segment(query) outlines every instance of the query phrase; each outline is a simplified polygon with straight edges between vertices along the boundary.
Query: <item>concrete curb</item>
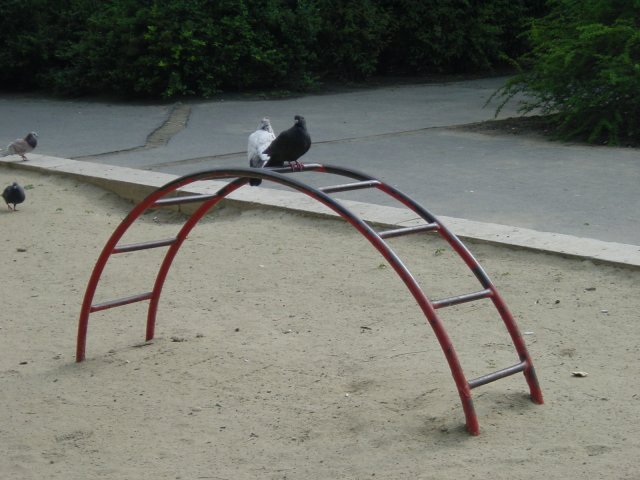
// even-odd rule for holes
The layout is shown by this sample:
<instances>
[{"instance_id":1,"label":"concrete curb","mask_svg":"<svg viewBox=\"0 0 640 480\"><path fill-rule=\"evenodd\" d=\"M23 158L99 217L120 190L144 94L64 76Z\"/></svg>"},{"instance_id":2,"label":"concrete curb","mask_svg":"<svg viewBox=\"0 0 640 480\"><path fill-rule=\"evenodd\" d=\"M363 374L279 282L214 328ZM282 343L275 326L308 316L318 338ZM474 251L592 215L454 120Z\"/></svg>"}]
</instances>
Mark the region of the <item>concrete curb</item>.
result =
<instances>
[{"instance_id":1,"label":"concrete curb","mask_svg":"<svg viewBox=\"0 0 640 480\"><path fill-rule=\"evenodd\" d=\"M616 243L528 229L443 216L437 217L462 239L483 242L556 254L629 267L640 267L640 246ZM34 154L30 154L30 160L25 162L2 158L0 162L4 167L32 170L74 177L106 189L134 202L139 201L155 189L175 179L176 175L87 162ZM241 205L257 205L288 210L301 213L328 216L336 216L332 211L302 193L259 188L242 188L227 198ZM422 222L412 212L404 209L343 200L344 205L370 223L385 226L408 226ZM186 193L213 193L223 186L225 182L209 181L184 189Z\"/></svg>"}]
</instances>

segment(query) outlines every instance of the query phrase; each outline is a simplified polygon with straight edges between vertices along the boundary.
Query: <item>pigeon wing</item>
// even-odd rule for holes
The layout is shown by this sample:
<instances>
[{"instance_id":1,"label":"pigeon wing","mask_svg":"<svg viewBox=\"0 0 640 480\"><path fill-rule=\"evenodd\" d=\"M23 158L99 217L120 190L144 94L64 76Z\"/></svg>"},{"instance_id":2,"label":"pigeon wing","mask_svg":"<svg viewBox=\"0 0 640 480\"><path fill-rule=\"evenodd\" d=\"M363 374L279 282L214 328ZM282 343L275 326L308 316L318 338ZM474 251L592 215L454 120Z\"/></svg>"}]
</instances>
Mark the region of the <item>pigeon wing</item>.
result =
<instances>
[{"instance_id":1,"label":"pigeon wing","mask_svg":"<svg viewBox=\"0 0 640 480\"><path fill-rule=\"evenodd\" d=\"M269 164L272 166L283 166L285 162L289 162L294 155L292 153L292 147L295 143L295 139L296 135L294 129L291 128L280 133L271 143L267 149L262 152L270 156Z\"/></svg>"},{"instance_id":2,"label":"pigeon wing","mask_svg":"<svg viewBox=\"0 0 640 480\"><path fill-rule=\"evenodd\" d=\"M13 154L22 155L31 151L30 145L23 139L17 139L7 147L9 154Z\"/></svg>"},{"instance_id":3,"label":"pigeon wing","mask_svg":"<svg viewBox=\"0 0 640 480\"><path fill-rule=\"evenodd\" d=\"M259 129L249 136L247 152L249 162L251 167L260 168L264 166L269 159L269 156L263 153L275 139L275 135L271 132L265 130Z\"/></svg>"},{"instance_id":4,"label":"pigeon wing","mask_svg":"<svg viewBox=\"0 0 640 480\"><path fill-rule=\"evenodd\" d=\"M6 150L2 152L2 156L6 156L16 154L20 155L25 152L28 145L24 139L17 139L11 143L7 146Z\"/></svg>"}]
</instances>

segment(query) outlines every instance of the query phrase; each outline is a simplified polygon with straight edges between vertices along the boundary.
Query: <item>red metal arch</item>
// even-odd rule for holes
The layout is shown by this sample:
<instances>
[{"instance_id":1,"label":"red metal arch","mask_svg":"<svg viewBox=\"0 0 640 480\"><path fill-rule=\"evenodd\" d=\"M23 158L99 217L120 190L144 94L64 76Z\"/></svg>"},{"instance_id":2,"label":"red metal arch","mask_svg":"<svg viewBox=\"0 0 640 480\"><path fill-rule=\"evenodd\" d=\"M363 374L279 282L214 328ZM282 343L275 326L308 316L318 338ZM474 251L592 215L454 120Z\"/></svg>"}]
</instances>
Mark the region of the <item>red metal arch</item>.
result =
<instances>
[{"instance_id":1,"label":"red metal arch","mask_svg":"<svg viewBox=\"0 0 640 480\"><path fill-rule=\"evenodd\" d=\"M358 181L345 184L315 188L283 174L292 172L289 168L261 169L236 168L208 170L187 175L177 179L156 190L134 207L112 234L99 256L88 283L80 314L77 341L76 362L84 361L89 315L95 312L149 299L146 333L146 340L153 339L158 305L164 283L174 258L190 232L204 215L235 190L247 184L250 178L258 178L284 185L307 195L325 205L346 220L376 248L393 268L411 293L431 326L444 353L459 393L469 432L476 436L479 432L479 426L472 399L471 389L522 371L529 386L532 401L539 404L544 402L531 359L517 325L502 298L485 272L462 242L433 215L397 189L363 173L340 167L307 163L301 170L345 176ZM491 299L508 330L519 358L518 364L467 381L453 346L436 310L444 307L485 298ZM426 296L412 274L384 239L425 231L438 232L458 254L475 275L482 287L481 291L433 301ZM104 269L111 255L169 246L158 271L152 291L110 301L94 304L92 300ZM425 220L423 225L395 229L378 232L340 203L327 194L363 188L376 188L397 200ZM118 245L120 239L137 218L148 209L181 204L200 203L199 207L192 213L174 238L132 244ZM215 194L207 195L173 196L181 188L196 181L233 179Z\"/></svg>"}]
</instances>

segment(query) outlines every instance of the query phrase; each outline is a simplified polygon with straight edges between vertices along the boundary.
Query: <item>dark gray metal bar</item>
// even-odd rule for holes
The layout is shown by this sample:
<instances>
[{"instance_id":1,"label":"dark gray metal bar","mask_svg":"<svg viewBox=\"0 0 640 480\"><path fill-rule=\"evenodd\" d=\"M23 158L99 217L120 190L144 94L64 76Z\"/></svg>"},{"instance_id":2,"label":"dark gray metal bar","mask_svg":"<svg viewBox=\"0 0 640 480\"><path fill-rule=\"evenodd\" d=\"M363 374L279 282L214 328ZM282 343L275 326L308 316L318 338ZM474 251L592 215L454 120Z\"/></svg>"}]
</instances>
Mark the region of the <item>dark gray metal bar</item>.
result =
<instances>
[{"instance_id":1,"label":"dark gray metal bar","mask_svg":"<svg viewBox=\"0 0 640 480\"><path fill-rule=\"evenodd\" d=\"M152 297L152 292L149 292L140 294L113 300L97 304L92 305L90 309L91 312L94 312L108 309L137 302L147 300Z\"/></svg>"},{"instance_id":2,"label":"dark gray metal bar","mask_svg":"<svg viewBox=\"0 0 640 480\"><path fill-rule=\"evenodd\" d=\"M416 233L428 231L436 231L440 226L436 223L430 223L428 224L420 225L408 227L405 227L394 229L378 232L378 235L382 238L389 238L401 236Z\"/></svg>"},{"instance_id":3,"label":"dark gray metal bar","mask_svg":"<svg viewBox=\"0 0 640 480\"><path fill-rule=\"evenodd\" d=\"M523 361L523 362L489 374L468 381L468 384L471 389L475 388L479 386L484 385L508 376L524 371L527 362Z\"/></svg>"},{"instance_id":4,"label":"dark gray metal bar","mask_svg":"<svg viewBox=\"0 0 640 480\"><path fill-rule=\"evenodd\" d=\"M197 195L188 195L165 198L157 200L151 207L161 207L189 203L196 203L205 201L215 197L218 194L199 194Z\"/></svg>"},{"instance_id":5,"label":"dark gray metal bar","mask_svg":"<svg viewBox=\"0 0 640 480\"><path fill-rule=\"evenodd\" d=\"M325 167L321 164L315 163L303 163L300 170L295 169L290 166L269 167L269 166L265 167L265 170L267 170L279 173L294 173L302 171L308 171L321 170Z\"/></svg>"},{"instance_id":6,"label":"dark gray metal bar","mask_svg":"<svg viewBox=\"0 0 640 480\"><path fill-rule=\"evenodd\" d=\"M175 236L174 238L136 243L121 245L123 246L116 246L112 253L123 253L154 248L166 246L173 244L176 240Z\"/></svg>"},{"instance_id":7,"label":"dark gray metal bar","mask_svg":"<svg viewBox=\"0 0 640 480\"><path fill-rule=\"evenodd\" d=\"M379 185L382 183L377 180L365 180L367 181L354 182L350 183L331 186L321 187L317 188L321 191L325 193L332 193L344 191L348 191L361 189L374 187Z\"/></svg>"},{"instance_id":8,"label":"dark gray metal bar","mask_svg":"<svg viewBox=\"0 0 640 480\"><path fill-rule=\"evenodd\" d=\"M436 309L455 305L489 297L492 293L491 289L486 289L481 291L476 292L442 299L438 300L432 302L433 307Z\"/></svg>"}]
</instances>

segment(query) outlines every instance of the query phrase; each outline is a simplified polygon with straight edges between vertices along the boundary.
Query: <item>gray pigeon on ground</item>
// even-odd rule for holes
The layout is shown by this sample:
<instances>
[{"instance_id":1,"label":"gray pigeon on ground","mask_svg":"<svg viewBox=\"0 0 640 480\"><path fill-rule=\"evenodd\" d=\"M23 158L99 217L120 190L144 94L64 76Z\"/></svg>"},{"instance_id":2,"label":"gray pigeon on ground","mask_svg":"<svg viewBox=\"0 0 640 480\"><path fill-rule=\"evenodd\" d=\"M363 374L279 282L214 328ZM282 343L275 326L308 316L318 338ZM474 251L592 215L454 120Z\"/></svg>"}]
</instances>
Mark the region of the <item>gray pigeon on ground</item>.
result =
<instances>
[{"instance_id":1,"label":"gray pigeon on ground","mask_svg":"<svg viewBox=\"0 0 640 480\"><path fill-rule=\"evenodd\" d=\"M16 205L21 203L25 201L26 195L24 189L17 182L13 182L13 183L5 188L2 195L9 209L9 210L17 211ZM13 210L10 205L10 204L13 204Z\"/></svg>"},{"instance_id":2,"label":"gray pigeon on ground","mask_svg":"<svg viewBox=\"0 0 640 480\"><path fill-rule=\"evenodd\" d=\"M258 129L249 136L248 141L247 153L250 167L255 168L263 168L269 159L269 156L263 153L266 148L270 145L272 141L276 138L269 120L268 118L263 118ZM250 179L250 185L255 186L260 185L261 181L260 179Z\"/></svg>"},{"instance_id":3,"label":"gray pigeon on ground","mask_svg":"<svg viewBox=\"0 0 640 480\"><path fill-rule=\"evenodd\" d=\"M21 156L23 161L27 160L25 154L31 152L36 148L37 144L37 138L38 136L36 132L29 132L24 139L17 139L7 146L7 150L0 153L1 156L6 156L14 154Z\"/></svg>"},{"instance_id":4,"label":"gray pigeon on ground","mask_svg":"<svg viewBox=\"0 0 640 480\"><path fill-rule=\"evenodd\" d=\"M311 143L311 139L306 127L306 122L303 116L297 115L294 118L295 122L293 126L287 130L281 132L263 153L269 155L269 159L267 165L271 167L276 166L284 166L284 162L287 162L293 170L301 170L303 164L297 160L310 149Z\"/></svg>"}]
</instances>

